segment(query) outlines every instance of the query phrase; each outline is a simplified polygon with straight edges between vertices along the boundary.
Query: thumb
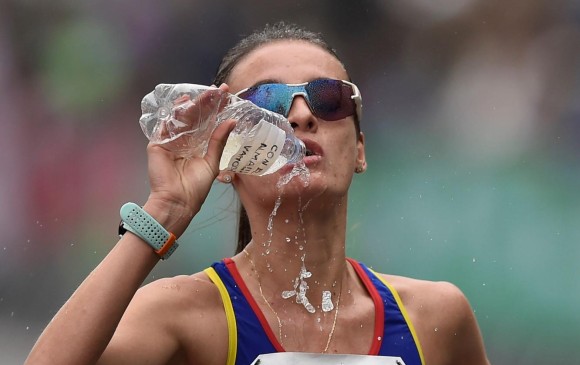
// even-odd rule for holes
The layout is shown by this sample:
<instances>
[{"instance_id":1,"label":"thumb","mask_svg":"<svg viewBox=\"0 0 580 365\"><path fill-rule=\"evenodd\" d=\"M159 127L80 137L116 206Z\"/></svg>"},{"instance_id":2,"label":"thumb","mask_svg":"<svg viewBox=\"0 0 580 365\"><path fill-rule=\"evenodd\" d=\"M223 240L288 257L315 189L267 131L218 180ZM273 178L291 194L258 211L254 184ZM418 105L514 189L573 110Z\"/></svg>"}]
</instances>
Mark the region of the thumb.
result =
<instances>
[{"instance_id":1,"label":"thumb","mask_svg":"<svg viewBox=\"0 0 580 365\"><path fill-rule=\"evenodd\" d=\"M236 121L232 120L226 120L217 127L213 132L209 140L207 152L205 157L209 162L212 166L216 165L216 171L229 135L236 125Z\"/></svg>"}]
</instances>

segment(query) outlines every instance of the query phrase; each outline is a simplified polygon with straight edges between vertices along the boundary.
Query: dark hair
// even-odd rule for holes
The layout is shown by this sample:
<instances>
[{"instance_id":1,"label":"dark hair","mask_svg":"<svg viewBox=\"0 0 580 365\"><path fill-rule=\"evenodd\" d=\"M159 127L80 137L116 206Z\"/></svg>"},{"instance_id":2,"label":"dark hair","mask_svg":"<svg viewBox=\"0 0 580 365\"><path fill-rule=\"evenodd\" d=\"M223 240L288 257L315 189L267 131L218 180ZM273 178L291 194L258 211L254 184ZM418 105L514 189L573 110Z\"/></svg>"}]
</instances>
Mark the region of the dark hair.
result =
<instances>
[{"instance_id":1,"label":"dark hair","mask_svg":"<svg viewBox=\"0 0 580 365\"><path fill-rule=\"evenodd\" d=\"M220 85L227 81L233 69L243 58L254 50L263 45L278 41L287 40L295 40L304 41L320 47L336 58L342 64L335 50L325 41L321 35L292 24L281 21L272 25L267 24L263 29L255 31L241 40L225 54L219 66L213 82L214 85ZM236 249L236 253L240 253L252 239L251 229L246 211L242 204L240 208L238 223L238 240ZM357 116L355 116L355 125L357 132L357 136L360 131L360 124Z\"/></svg>"},{"instance_id":2,"label":"dark hair","mask_svg":"<svg viewBox=\"0 0 580 365\"><path fill-rule=\"evenodd\" d=\"M335 50L329 46L327 42L322 38L321 34L310 31L293 24L287 23L282 21L272 25L268 24L262 29L255 31L241 40L225 54L218 68L213 84L218 86L227 81L234 67L249 53L263 45L282 40L298 40L305 41L320 47L328 52L340 61Z\"/></svg>"}]
</instances>

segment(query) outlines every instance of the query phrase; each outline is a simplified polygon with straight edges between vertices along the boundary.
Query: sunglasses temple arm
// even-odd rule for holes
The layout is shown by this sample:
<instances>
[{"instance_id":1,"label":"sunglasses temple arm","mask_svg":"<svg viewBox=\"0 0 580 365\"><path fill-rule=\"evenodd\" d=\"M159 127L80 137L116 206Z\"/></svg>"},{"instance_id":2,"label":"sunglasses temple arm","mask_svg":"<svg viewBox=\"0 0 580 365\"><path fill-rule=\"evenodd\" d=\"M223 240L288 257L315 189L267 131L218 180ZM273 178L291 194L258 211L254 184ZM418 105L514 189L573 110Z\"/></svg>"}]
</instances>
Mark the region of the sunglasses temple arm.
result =
<instances>
[{"instance_id":1,"label":"sunglasses temple arm","mask_svg":"<svg viewBox=\"0 0 580 365\"><path fill-rule=\"evenodd\" d=\"M350 97L355 101L356 107L356 111L359 122L362 118L362 97L360 91L357 86L353 83L346 81L344 81L348 84L353 88L354 93L355 94Z\"/></svg>"}]
</instances>

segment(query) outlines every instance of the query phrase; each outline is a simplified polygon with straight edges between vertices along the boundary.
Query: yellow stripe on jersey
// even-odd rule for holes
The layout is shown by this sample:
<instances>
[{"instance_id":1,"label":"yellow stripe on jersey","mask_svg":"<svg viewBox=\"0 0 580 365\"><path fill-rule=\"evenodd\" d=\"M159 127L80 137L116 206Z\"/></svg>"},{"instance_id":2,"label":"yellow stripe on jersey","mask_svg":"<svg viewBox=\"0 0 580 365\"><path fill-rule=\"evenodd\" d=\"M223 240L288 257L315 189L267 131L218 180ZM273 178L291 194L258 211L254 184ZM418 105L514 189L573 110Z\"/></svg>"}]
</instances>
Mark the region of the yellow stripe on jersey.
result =
<instances>
[{"instance_id":1,"label":"yellow stripe on jersey","mask_svg":"<svg viewBox=\"0 0 580 365\"><path fill-rule=\"evenodd\" d=\"M387 288L391 291L408 326L413 338L417 348L422 364L425 365L425 363L422 349L414 327L409 317L405 307L398 293L394 287L389 283L379 274L373 270L371 270L376 277L387 286Z\"/></svg>"},{"instance_id":2,"label":"yellow stripe on jersey","mask_svg":"<svg viewBox=\"0 0 580 365\"><path fill-rule=\"evenodd\" d=\"M223 282L214 269L211 267L204 270L204 271L215 285L216 285L220 293L224 307L227 321L229 338L228 343L228 355L226 365L235 365L237 350L237 328L235 316L232 303L228 292Z\"/></svg>"}]
</instances>

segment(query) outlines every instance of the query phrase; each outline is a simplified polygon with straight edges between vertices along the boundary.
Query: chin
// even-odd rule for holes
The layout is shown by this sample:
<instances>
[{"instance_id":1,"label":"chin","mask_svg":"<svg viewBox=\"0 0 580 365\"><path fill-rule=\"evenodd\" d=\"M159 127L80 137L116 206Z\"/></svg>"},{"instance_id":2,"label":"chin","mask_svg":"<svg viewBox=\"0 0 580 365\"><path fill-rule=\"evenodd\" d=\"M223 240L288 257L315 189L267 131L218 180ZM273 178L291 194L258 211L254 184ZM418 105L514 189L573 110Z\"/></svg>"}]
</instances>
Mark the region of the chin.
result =
<instances>
[{"instance_id":1,"label":"chin","mask_svg":"<svg viewBox=\"0 0 580 365\"><path fill-rule=\"evenodd\" d=\"M311 169L309 175L305 178L300 175L294 176L286 183L281 186L281 190L283 195L288 197L289 196L295 195L303 198L310 199L314 197L322 195L326 192L328 188L327 184L324 180L322 174L318 171ZM280 179L275 184L279 184L284 177L288 178L288 176L280 175Z\"/></svg>"}]
</instances>

